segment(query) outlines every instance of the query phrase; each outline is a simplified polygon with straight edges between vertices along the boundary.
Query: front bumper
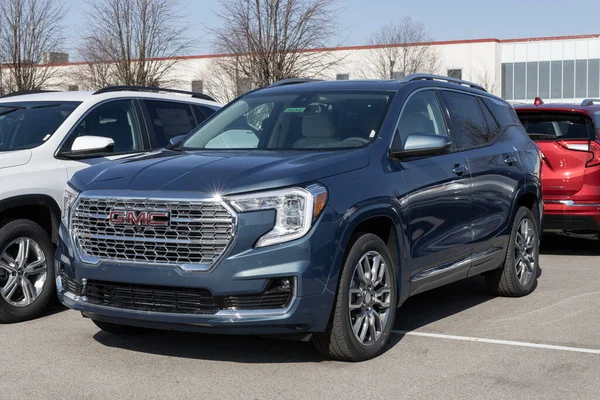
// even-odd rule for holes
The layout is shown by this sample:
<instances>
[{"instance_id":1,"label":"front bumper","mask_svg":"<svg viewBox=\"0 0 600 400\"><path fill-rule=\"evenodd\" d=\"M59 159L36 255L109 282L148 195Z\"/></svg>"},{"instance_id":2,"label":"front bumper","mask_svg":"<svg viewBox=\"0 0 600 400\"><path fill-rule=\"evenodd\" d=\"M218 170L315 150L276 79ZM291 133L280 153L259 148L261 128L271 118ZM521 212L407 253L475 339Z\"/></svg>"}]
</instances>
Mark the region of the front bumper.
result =
<instances>
[{"instance_id":1,"label":"front bumper","mask_svg":"<svg viewBox=\"0 0 600 400\"><path fill-rule=\"evenodd\" d=\"M59 244L55 258L57 292L61 302L68 307L81 312L86 317L108 322L162 329L237 334L280 334L325 331L336 294L326 288L332 273L337 245L331 238L335 236L336 224L322 222L332 220L325 210L319 223L303 238L289 243L257 249L241 248L245 240L237 240L229 252L214 268L206 272L186 272L176 267L112 262L102 262L96 265L83 263L75 251L65 227L61 225ZM85 293L75 293L69 285L63 284L63 277L78 285L84 286L87 281L96 281L191 289L197 288L208 290L214 297L252 295L262 293L274 279L285 277L293 278L295 285L292 301L284 308L243 310L235 309L219 309L216 313L202 314L161 312L108 306L91 302Z\"/></svg>"}]
</instances>

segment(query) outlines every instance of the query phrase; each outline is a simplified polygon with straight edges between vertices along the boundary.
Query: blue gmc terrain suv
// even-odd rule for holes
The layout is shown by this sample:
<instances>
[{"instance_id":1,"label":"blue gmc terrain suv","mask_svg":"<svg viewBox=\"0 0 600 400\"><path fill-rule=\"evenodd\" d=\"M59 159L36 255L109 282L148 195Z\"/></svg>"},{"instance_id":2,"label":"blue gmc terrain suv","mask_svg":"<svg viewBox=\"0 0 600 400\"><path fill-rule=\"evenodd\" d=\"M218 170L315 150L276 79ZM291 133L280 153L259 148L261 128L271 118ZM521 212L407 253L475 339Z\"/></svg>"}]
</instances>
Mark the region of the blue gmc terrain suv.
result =
<instances>
[{"instance_id":1,"label":"blue gmc terrain suv","mask_svg":"<svg viewBox=\"0 0 600 400\"><path fill-rule=\"evenodd\" d=\"M434 75L411 75L399 81L322 81L286 80L249 93L227 105L196 130L168 149L98 165L76 173L65 190L60 242L55 259L59 297L64 304L90 318L102 329L113 334L133 334L152 328L234 334L289 335L311 340L320 352L333 359L359 361L381 354L390 335L397 309L409 296L471 276L484 274L493 294L505 296L524 296L535 290L538 275L539 233L542 205L540 182L541 153L523 129L511 105L472 83Z\"/></svg>"}]
</instances>

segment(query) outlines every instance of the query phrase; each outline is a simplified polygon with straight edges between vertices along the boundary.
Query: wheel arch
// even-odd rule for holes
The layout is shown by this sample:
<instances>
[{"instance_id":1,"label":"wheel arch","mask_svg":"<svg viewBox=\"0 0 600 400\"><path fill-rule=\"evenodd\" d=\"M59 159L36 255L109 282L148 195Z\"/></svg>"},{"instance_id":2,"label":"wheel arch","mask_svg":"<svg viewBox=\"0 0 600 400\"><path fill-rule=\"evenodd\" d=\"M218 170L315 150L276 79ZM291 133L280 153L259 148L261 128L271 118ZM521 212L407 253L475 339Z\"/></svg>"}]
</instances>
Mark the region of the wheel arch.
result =
<instances>
[{"instance_id":1,"label":"wheel arch","mask_svg":"<svg viewBox=\"0 0 600 400\"><path fill-rule=\"evenodd\" d=\"M52 242L55 246L58 242L58 228L60 221L61 212L59 206L51 196L40 194L31 194L27 195L22 195L0 200L0 220L23 218L35 222L43 228L48 234Z\"/></svg>"},{"instance_id":2,"label":"wheel arch","mask_svg":"<svg viewBox=\"0 0 600 400\"><path fill-rule=\"evenodd\" d=\"M383 203L379 204L371 204L365 207L352 208L343 216L340 231L339 244L333 268L328 281L328 289L333 293L337 293L340 273L348 250L353 244L358 233L371 233L381 238L387 245L398 272L399 306L408 296L408 280L409 272L405 265L406 255L404 251L406 239L403 229L404 224L396 208L390 203Z\"/></svg>"},{"instance_id":3,"label":"wheel arch","mask_svg":"<svg viewBox=\"0 0 600 400\"><path fill-rule=\"evenodd\" d=\"M524 206L531 210L538 225L538 232L540 235L542 231L543 215L543 204L540 187L532 183L528 183L516 194L513 209L511 220L511 226L519 207Z\"/></svg>"}]
</instances>

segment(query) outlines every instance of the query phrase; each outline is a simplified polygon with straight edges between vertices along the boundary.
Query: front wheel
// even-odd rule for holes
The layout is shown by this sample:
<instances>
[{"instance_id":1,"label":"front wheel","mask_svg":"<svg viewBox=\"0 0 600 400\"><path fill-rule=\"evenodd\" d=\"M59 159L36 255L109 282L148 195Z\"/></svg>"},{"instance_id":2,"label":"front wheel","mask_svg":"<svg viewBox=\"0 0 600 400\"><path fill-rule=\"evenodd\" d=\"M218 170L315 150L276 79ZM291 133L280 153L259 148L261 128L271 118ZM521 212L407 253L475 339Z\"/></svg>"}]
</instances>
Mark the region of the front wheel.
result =
<instances>
[{"instance_id":1,"label":"front wheel","mask_svg":"<svg viewBox=\"0 0 600 400\"><path fill-rule=\"evenodd\" d=\"M55 291L53 258L54 254L54 248L46 231L33 221L22 219L6 222L0 229L0 323L10 323L22 321L36 317L44 310L51 300Z\"/></svg>"},{"instance_id":2,"label":"front wheel","mask_svg":"<svg viewBox=\"0 0 600 400\"><path fill-rule=\"evenodd\" d=\"M348 252L341 272L341 276L331 319L325 332L313 334L312 341L318 351L327 357L343 361L360 361L372 358L380 354L389 338L396 314L397 296L397 266L394 264L386 244L377 236L372 234L364 234L358 237Z\"/></svg>"},{"instance_id":3,"label":"front wheel","mask_svg":"<svg viewBox=\"0 0 600 400\"><path fill-rule=\"evenodd\" d=\"M518 297L528 295L535 289L539 273L539 239L537 223L531 211L525 207L521 207L517 212L509 241L508 248L504 264L501 268L491 272L486 277L489 289L496 295L511 297Z\"/></svg>"}]
</instances>

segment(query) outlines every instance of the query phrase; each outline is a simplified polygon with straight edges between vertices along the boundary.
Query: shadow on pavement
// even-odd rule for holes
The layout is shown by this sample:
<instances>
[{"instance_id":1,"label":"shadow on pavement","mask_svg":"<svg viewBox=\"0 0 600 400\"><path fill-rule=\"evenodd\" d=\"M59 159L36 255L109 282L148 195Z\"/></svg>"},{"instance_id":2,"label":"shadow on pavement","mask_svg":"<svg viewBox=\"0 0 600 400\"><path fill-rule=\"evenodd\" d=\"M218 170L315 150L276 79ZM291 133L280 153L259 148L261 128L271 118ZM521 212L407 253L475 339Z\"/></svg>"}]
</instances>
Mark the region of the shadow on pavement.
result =
<instances>
[{"instance_id":1,"label":"shadow on pavement","mask_svg":"<svg viewBox=\"0 0 600 400\"><path fill-rule=\"evenodd\" d=\"M138 336L116 336L100 331L93 336L95 340L106 346L147 353L174 357L247 363L283 363L320 362L325 360L313 348L311 343L272 339L252 336L213 335L196 333L161 331L152 331L147 334Z\"/></svg>"},{"instance_id":2,"label":"shadow on pavement","mask_svg":"<svg viewBox=\"0 0 600 400\"><path fill-rule=\"evenodd\" d=\"M100 331L94 335L94 339L103 345L133 351L176 357L246 363L278 363L321 362L326 360L314 350L310 342L298 342L250 336L214 335L195 333L167 331L152 331L142 336L116 336ZM427 292L410 299L398 310L394 330L413 330L440 319L443 319L480 304L493 298L488 292L483 278L476 277ZM392 335L385 351L390 350L402 339L403 335Z\"/></svg>"},{"instance_id":3,"label":"shadow on pavement","mask_svg":"<svg viewBox=\"0 0 600 400\"><path fill-rule=\"evenodd\" d=\"M398 309L394 326L396 330L412 331L439 320L444 319L488 301L495 297L489 293L484 277L477 276L461 281L420 294L410 298Z\"/></svg>"},{"instance_id":4,"label":"shadow on pavement","mask_svg":"<svg viewBox=\"0 0 600 400\"><path fill-rule=\"evenodd\" d=\"M597 239L596 235L590 235L578 237L574 236L569 236L557 234L545 234L542 238L541 242L540 253L546 255L563 255L586 256L593 256L600 255L600 240Z\"/></svg>"},{"instance_id":5,"label":"shadow on pavement","mask_svg":"<svg viewBox=\"0 0 600 400\"><path fill-rule=\"evenodd\" d=\"M35 319L39 319L49 317L55 314L63 312L68 310L68 308L61 304L58 300L59 299L53 299L43 312Z\"/></svg>"},{"instance_id":6,"label":"shadow on pavement","mask_svg":"<svg viewBox=\"0 0 600 400\"><path fill-rule=\"evenodd\" d=\"M164 331L153 331L143 336L119 337L100 331L94 335L95 340L104 345L134 351L177 357L249 363L321 362L326 360L316 352L310 343L280 340L249 336L214 335ZM439 320L451 317L473 307L477 306L494 298L489 292L484 277L476 276L410 298L398 309L394 326L395 330L410 331L418 329ZM600 255L600 244L596 241L558 235L545 235L542 241L541 253L557 255ZM396 334L391 337L386 350L391 350L405 335Z\"/></svg>"}]
</instances>

